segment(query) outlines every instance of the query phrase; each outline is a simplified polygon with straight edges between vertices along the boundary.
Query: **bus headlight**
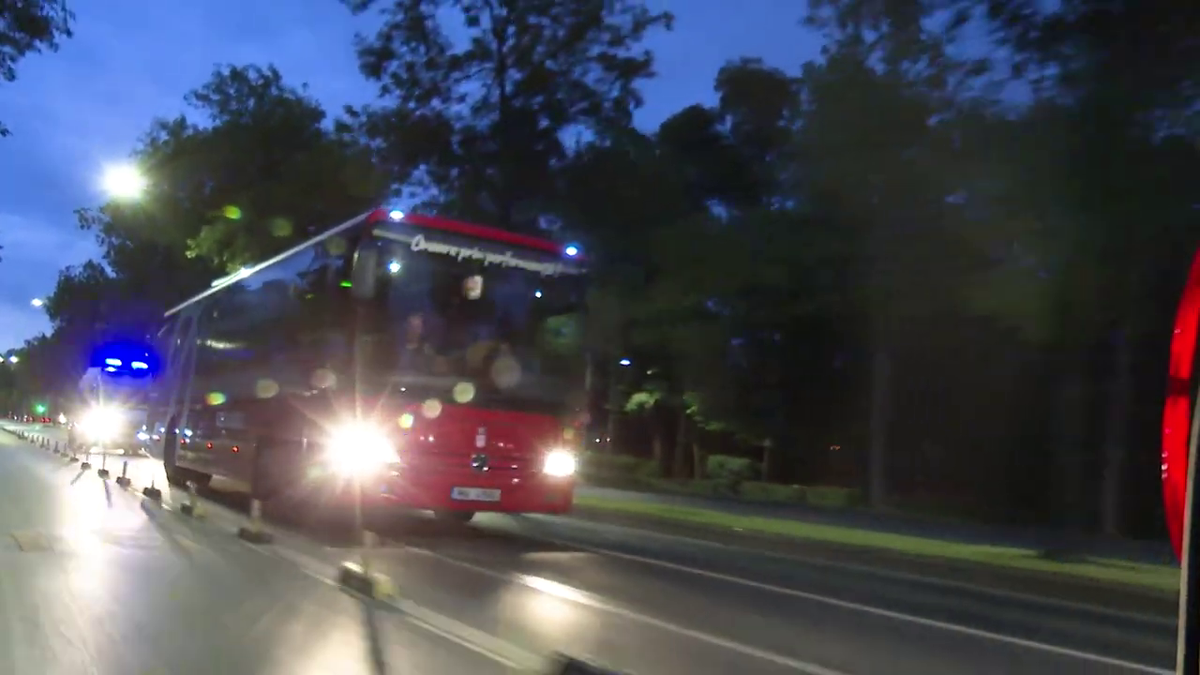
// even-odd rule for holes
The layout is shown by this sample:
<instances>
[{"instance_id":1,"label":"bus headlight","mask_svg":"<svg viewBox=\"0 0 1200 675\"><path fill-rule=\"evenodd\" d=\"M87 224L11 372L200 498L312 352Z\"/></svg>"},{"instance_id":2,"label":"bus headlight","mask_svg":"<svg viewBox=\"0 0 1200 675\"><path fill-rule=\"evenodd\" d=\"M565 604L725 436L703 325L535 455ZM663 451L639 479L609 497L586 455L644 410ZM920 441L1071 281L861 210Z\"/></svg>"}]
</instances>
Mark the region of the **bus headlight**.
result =
<instances>
[{"instance_id":1,"label":"bus headlight","mask_svg":"<svg viewBox=\"0 0 1200 675\"><path fill-rule=\"evenodd\" d=\"M326 458L331 468L340 475L361 477L373 473L385 465L399 462L399 458L395 449L385 433L367 424L348 424L333 430L329 438L327 449Z\"/></svg>"},{"instance_id":2,"label":"bus headlight","mask_svg":"<svg viewBox=\"0 0 1200 675\"><path fill-rule=\"evenodd\" d=\"M119 411L104 407L95 407L88 411L78 423L79 429L88 440L101 442L111 440L121 431L122 417Z\"/></svg>"},{"instance_id":3,"label":"bus headlight","mask_svg":"<svg viewBox=\"0 0 1200 675\"><path fill-rule=\"evenodd\" d=\"M575 474L577 466L577 460L573 453L563 450L554 450L546 454L543 467L543 473L551 476L560 477L567 477Z\"/></svg>"}]
</instances>

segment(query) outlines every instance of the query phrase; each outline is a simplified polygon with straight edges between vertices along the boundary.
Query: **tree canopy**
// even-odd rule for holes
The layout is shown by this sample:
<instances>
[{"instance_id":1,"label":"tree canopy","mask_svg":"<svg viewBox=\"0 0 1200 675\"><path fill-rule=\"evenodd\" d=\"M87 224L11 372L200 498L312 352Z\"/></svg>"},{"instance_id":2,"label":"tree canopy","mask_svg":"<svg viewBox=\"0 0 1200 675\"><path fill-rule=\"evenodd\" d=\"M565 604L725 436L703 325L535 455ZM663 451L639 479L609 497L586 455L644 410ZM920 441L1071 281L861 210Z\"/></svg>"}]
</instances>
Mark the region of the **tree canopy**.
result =
<instances>
[{"instance_id":1,"label":"tree canopy","mask_svg":"<svg viewBox=\"0 0 1200 675\"><path fill-rule=\"evenodd\" d=\"M13 2L7 2L0 6L0 80L11 83L17 79L17 64L26 56L48 50L53 51L58 50L62 40L71 38L74 15L68 8L65 0L25 0ZM12 132L0 122L0 137L7 136Z\"/></svg>"}]
</instances>

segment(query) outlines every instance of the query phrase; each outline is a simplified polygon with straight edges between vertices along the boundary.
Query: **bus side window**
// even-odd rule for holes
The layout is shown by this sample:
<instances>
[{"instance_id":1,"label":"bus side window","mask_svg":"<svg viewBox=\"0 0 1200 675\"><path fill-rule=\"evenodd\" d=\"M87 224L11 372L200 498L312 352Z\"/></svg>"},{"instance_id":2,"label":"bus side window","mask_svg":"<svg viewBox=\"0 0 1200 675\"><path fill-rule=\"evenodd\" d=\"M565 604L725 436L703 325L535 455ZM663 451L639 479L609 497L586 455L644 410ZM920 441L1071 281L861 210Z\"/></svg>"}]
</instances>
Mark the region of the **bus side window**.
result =
<instances>
[{"instance_id":1,"label":"bus side window","mask_svg":"<svg viewBox=\"0 0 1200 675\"><path fill-rule=\"evenodd\" d=\"M215 427L225 434L236 433L246 430L246 423L245 414L240 411L226 410L215 413Z\"/></svg>"},{"instance_id":2,"label":"bus side window","mask_svg":"<svg viewBox=\"0 0 1200 675\"><path fill-rule=\"evenodd\" d=\"M203 407L194 410L189 414L187 423L191 433L190 439L194 442L199 441L208 441L220 436L220 429L217 423L217 411L207 407Z\"/></svg>"}]
</instances>

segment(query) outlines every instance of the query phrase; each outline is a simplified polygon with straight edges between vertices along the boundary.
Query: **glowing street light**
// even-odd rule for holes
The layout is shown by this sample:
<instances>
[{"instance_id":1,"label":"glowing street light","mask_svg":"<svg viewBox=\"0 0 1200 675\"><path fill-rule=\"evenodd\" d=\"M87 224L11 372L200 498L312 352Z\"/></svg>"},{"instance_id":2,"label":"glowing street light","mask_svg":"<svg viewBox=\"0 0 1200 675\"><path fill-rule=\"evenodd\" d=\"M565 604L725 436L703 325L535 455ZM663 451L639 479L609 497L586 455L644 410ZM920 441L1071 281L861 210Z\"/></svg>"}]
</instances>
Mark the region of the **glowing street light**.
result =
<instances>
[{"instance_id":1,"label":"glowing street light","mask_svg":"<svg viewBox=\"0 0 1200 675\"><path fill-rule=\"evenodd\" d=\"M35 298L30 301L31 305L36 308L40 308L45 305L45 301L40 298Z\"/></svg>"},{"instance_id":2,"label":"glowing street light","mask_svg":"<svg viewBox=\"0 0 1200 675\"><path fill-rule=\"evenodd\" d=\"M104 172L102 179L102 185L105 192L111 197L117 199L136 199L140 197L148 185L148 181L138 168L130 164L108 166Z\"/></svg>"}]
</instances>

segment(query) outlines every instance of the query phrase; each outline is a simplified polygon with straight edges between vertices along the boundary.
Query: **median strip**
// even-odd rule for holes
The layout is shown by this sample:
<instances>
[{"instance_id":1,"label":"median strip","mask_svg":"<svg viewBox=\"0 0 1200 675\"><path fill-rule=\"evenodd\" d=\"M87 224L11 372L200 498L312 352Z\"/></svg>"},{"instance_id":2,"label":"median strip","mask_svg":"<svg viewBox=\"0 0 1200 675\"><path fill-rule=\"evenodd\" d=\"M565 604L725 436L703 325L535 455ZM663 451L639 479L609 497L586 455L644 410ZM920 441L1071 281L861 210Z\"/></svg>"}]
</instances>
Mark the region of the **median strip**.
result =
<instances>
[{"instance_id":1,"label":"median strip","mask_svg":"<svg viewBox=\"0 0 1200 675\"><path fill-rule=\"evenodd\" d=\"M1031 549L951 542L869 530L810 523L805 521L740 515L693 507L635 501L625 501L578 495L575 500L576 507L645 518L650 525L655 521L696 526L717 530L733 530L742 535L757 535L801 541L808 541L893 552L901 555L964 562L1002 568L1072 576L1080 579L1133 586L1165 592L1177 592L1180 572L1176 567L1110 559L1092 558L1069 562L1048 559Z\"/></svg>"}]
</instances>

